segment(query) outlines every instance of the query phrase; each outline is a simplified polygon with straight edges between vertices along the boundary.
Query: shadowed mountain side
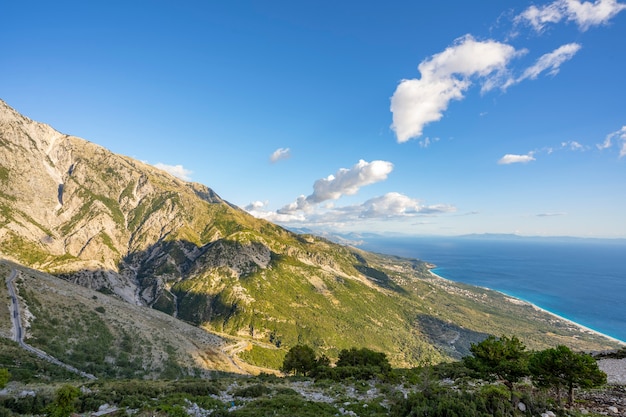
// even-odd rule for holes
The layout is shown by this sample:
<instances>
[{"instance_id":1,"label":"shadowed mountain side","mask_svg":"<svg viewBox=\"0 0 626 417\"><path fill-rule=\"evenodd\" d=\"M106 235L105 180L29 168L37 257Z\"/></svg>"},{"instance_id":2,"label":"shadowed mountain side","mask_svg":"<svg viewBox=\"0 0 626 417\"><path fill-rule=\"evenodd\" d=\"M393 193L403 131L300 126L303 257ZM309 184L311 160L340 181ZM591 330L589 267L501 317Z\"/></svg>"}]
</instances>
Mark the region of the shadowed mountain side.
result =
<instances>
[{"instance_id":1,"label":"shadowed mountain side","mask_svg":"<svg viewBox=\"0 0 626 417\"><path fill-rule=\"evenodd\" d=\"M489 336L488 333L472 331L462 327L435 317L427 315L419 315L417 319L417 323L423 333L427 334L430 341L441 350L450 356L458 359L471 354L470 350L471 344L477 344Z\"/></svg>"}]
</instances>

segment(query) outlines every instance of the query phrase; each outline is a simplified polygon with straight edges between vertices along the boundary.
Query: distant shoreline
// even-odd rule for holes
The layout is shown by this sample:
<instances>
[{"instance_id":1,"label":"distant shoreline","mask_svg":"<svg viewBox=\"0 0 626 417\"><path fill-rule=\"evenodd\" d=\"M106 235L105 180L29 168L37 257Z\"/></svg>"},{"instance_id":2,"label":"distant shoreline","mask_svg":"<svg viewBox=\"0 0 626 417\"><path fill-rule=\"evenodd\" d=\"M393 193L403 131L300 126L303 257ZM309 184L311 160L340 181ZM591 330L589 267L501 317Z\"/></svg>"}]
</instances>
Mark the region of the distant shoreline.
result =
<instances>
[{"instance_id":1,"label":"distant shoreline","mask_svg":"<svg viewBox=\"0 0 626 417\"><path fill-rule=\"evenodd\" d=\"M622 345L626 346L626 342L586 326L567 318L540 307L533 303L510 295L500 291L485 287L480 287L497 292L505 296L531 306L532 307L537 310L550 315L558 319L568 323L578 328L582 331L592 333ZM440 276L431 270L438 267L431 263L427 263L426 265L430 274L439 279L450 282L458 283L459 282Z\"/></svg>"}]
</instances>

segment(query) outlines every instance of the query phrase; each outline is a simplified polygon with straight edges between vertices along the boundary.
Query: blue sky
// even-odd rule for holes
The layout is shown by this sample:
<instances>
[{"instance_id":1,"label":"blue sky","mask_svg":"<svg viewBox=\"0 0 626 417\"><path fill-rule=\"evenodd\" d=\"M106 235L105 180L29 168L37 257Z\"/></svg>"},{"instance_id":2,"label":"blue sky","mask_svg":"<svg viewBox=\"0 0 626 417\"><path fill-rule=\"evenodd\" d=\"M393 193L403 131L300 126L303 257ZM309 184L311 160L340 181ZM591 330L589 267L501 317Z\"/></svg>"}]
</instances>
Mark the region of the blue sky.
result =
<instances>
[{"instance_id":1,"label":"blue sky","mask_svg":"<svg viewBox=\"0 0 626 417\"><path fill-rule=\"evenodd\" d=\"M586 2L571 0L529 2L515 1L410 1L255 1L59 1L4 2L0 30L0 98L27 116L120 153L151 163L189 180L205 184L232 203L285 226L327 231L397 232L424 235L454 235L470 233L512 233L543 236L626 237L626 3L609 0Z\"/></svg>"}]
</instances>

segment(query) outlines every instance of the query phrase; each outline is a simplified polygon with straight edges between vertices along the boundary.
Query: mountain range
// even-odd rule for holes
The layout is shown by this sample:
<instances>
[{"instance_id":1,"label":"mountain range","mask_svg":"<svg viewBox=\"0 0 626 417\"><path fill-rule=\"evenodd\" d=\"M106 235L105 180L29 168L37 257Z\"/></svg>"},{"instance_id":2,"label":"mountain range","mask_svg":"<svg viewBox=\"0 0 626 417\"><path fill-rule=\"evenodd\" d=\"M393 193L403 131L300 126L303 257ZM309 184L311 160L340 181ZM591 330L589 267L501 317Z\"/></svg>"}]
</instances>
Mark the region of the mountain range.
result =
<instances>
[{"instance_id":1,"label":"mountain range","mask_svg":"<svg viewBox=\"0 0 626 417\"><path fill-rule=\"evenodd\" d=\"M21 268L24 278L17 283L21 302L33 312L26 337L43 351L70 339L62 314L85 323L91 318L117 341L125 334L149 334L149 330L138 331L135 323L161 319L169 325L156 325L165 340L177 340L176 332L183 332L189 342L183 350L193 357L210 348L196 340L200 334L222 341L211 346L240 345L238 352L215 348L212 354L222 359L177 367L233 370L232 357L260 367L277 369L288 347L304 342L333 359L341 349L357 346L386 352L395 366L409 366L450 360L468 354L470 345L490 334L517 334L531 349L564 344L580 349L599 350L616 347L616 343L499 293L444 280L431 274L427 262L371 253L310 234L296 233L254 217L226 201L205 185L183 181L146 163L114 153L89 141L59 132L45 124L30 120L0 100L0 254L6 269ZM151 362L136 348L137 366L145 370ZM59 347L54 351L80 367L81 362ZM117 342L110 342L116 353L109 362L118 361L123 350ZM2 335L8 336L10 324L1 314Z\"/></svg>"}]
</instances>

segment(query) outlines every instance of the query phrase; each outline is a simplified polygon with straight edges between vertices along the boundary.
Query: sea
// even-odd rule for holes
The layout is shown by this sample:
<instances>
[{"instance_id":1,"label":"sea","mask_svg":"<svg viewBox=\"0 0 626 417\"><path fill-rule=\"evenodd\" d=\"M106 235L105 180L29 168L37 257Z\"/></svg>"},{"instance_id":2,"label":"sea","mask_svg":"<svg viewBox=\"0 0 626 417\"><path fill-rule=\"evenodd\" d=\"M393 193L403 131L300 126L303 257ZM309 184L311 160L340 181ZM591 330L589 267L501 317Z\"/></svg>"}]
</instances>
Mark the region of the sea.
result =
<instances>
[{"instance_id":1,"label":"sea","mask_svg":"<svg viewBox=\"0 0 626 417\"><path fill-rule=\"evenodd\" d=\"M613 338L626 342L626 239L531 238L512 235L474 235L458 237L392 237L373 236L365 237L358 246L369 251L419 259L436 265L432 272L446 279L492 289L531 303L552 313Z\"/></svg>"}]
</instances>

